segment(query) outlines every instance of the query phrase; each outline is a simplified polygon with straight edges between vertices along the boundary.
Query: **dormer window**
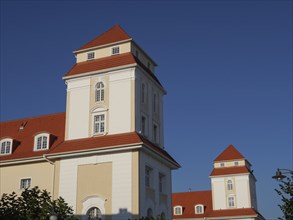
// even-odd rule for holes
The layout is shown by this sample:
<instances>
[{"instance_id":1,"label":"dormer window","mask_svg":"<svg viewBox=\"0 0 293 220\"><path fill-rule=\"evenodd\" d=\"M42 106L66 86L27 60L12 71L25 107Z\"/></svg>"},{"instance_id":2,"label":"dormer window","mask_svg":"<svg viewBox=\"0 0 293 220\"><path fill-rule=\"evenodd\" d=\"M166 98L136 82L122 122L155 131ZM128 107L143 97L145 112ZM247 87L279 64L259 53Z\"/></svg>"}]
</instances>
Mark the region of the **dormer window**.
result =
<instances>
[{"instance_id":1,"label":"dormer window","mask_svg":"<svg viewBox=\"0 0 293 220\"><path fill-rule=\"evenodd\" d=\"M182 215L182 206L175 206L174 209L174 215Z\"/></svg>"},{"instance_id":2,"label":"dormer window","mask_svg":"<svg viewBox=\"0 0 293 220\"><path fill-rule=\"evenodd\" d=\"M12 150L12 144L13 140L9 138L8 138L1 140L0 144L1 148L0 151L0 155L4 155L11 154Z\"/></svg>"},{"instance_id":3,"label":"dormer window","mask_svg":"<svg viewBox=\"0 0 293 220\"><path fill-rule=\"evenodd\" d=\"M95 58L95 53L94 52L90 52L88 53L87 54L87 60L91 60Z\"/></svg>"},{"instance_id":4,"label":"dormer window","mask_svg":"<svg viewBox=\"0 0 293 220\"><path fill-rule=\"evenodd\" d=\"M235 161L234 164L235 166L239 166L239 162L237 161Z\"/></svg>"},{"instance_id":5,"label":"dormer window","mask_svg":"<svg viewBox=\"0 0 293 220\"><path fill-rule=\"evenodd\" d=\"M204 206L200 204L201 205L196 205L195 208L195 214L203 214L204 212Z\"/></svg>"},{"instance_id":6,"label":"dormer window","mask_svg":"<svg viewBox=\"0 0 293 220\"><path fill-rule=\"evenodd\" d=\"M34 150L38 151L39 150L45 150L49 149L49 139L50 135L47 133L42 133L37 135L36 134L34 141Z\"/></svg>"},{"instance_id":7,"label":"dormer window","mask_svg":"<svg viewBox=\"0 0 293 220\"><path fill-rule=\"evenodd\" d=\"M222 161L220 164L220 167L224 167L225 165Z\"/></svg>"},{"instance_id":8,"label":"dormer window","mask_svg":"<svg viewBox=\"0 0 293 220\"><path fill-rule=\"evenodd\" d=\"M112 55L119 54L120 52L120 48L118 47L113 47L112 50Z\"/></svg>"}]
</instances>

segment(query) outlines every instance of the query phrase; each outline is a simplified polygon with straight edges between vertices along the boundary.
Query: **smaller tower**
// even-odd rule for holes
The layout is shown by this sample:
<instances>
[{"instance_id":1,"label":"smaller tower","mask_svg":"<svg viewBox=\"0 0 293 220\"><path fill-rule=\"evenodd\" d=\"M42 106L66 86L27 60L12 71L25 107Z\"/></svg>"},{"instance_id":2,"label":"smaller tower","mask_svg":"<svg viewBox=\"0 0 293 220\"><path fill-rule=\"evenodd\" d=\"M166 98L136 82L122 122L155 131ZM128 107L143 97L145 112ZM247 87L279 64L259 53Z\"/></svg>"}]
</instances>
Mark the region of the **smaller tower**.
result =
<instances>
[{"instance_id":1,"label":"smaller tower","mask_svg":"<svg viewBox=\"0 0 293 220\"><path fill-rule=\"evenodd\" d=\"M256 191L256 179L251 170L251 165L245 158L233 145L229 145L214 161L214 168L210 176L211 180L212 194L213 210L221 210L243 208L252 208L257 210Z\"/></svg>"}]
</instances>

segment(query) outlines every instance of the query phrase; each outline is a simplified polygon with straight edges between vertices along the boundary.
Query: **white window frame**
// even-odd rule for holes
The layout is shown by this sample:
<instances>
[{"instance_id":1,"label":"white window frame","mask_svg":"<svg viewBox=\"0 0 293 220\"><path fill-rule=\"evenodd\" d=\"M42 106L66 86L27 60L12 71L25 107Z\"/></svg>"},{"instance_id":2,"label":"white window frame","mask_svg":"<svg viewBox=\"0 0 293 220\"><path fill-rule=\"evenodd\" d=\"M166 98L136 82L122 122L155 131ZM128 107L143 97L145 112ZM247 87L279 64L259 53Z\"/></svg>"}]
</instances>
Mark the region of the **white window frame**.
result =
<instances>
[{"instance_id":1,"label":"white window frame","mask_svg":"<svg viewBox=\"0 0 293 220\"><path fill-rule=\"evenodd\" d=\"M48 150L49 148L50 134L48 133L41 133L37 135L34 138L34 151ZM41 144L40 142L41 140Z\"/></svg>"},{"instance_id":2,"label":"white window frame","mask_svg":"<svg viewBox=\"0 0 293 220\"><path fill-rule=\"evenodd\" d=\"M88 52L87 55L87 60L91 60L95 59L95 52Z\"/></svg>"},{"instance_id":3,"label":"white window frame","mask_svg":"<svg viewBox=\"0 0 293 220\"><path fill-rule=\"evenodd\" d=\"M234 164L234 166L239 166L239 162L237 161L235 161Z\"/></svg>"},{"instance_id":4,"label":"white window frame","mask_svg":"<svg viewBox=\"0 0 293 220\"><path fill-rule=\"evenodd\" d=\"M232 191L233 189L233 182L230 178L228 181L227 179L227 189L228 191Z\"/></svg>"},{"instance_id":5,"label":"white window frame","mask_svg":"<svg viewBox=\"0 0 293 220\"><path fill-rule=\"evenodd\" d=\"M159 139L160 131L159 133L159 128L158 124L154 123L153 124L153 139L154 143L159 143L160 137Z\"/></svg>"},{"instance_id":6,"label":"white window frame","mask_svg":"<svg viewBox=\"0 0 293 220\"><path fill-rule=\"evenodd\" d=\"M236 207L235 202L235 196L228 196L227 200L228 204L228 208L235 208Z\"/></svg>"},{"instance_id":7,"label":"white window frame","mask_svg":"<svg viewBox=\"0 0 293 220\"><path fill-rule=\"evenodd\" d=\"M2 139L0 142L0 155L8 155L12 153L13 141L13 139L9 138L4 138L6 139Z\"/></svg>"},{"instance_id":8,"label":"white window frame","mask_svg":"<svg viewBox=\"0 0 293 220\"><path fill-rule=\"evenodd\" d=\"M159 104L158 99L158 94L157 93L153 93L153 111L154 113L158 113L158 102Z\"/></svg>"},{"instance_id":9,"label":"white window frame","mask_svg":"<svg viewBox=\"0 0 293 220\"><path fill-rule=\"evenodd\" d=\"M120 54L120 47L118 46L114 46L116 47L112 47L111 50L111 54L113 55Z\"/></svg>"},{"instance_id":10,"label":"white window frame","mask_svg":"<svg viewBox=\"0 0 293 220\"><path fill-rule=\"evenodd\" d=\"M221 162L220 165L220 167L225 167L225 163L223 162Z\"/></svg>"},{"instance_id":11,"label":"white window frame","mask_svg":"<svg viewBox=\"0 0 293 220\"><path fill-rule=\"evenodd\" d=\"M174 215L182 215L182 206L174 206L173 209Z\"/></svg>"},{"instance_id":12,"label":"white window frame","mask_svg":"<svg viewBox=\"0 0 293 220\"><path fill-rule=\"evenodd\" d=\"M25 178L21 178L20 181L20 189L23 190L31 187L32 183L31 185L32 181L32 178L31 177L27 177Z\"/></svg>"},{"instance_id":13,"label":"white window frame","mask_svg":"<svg viewBox=\"0 0 293 220\"><path fill-rule=\"evenodd\" d=\"M197 205L195 207L195 214L203 214L204 212L204 206L201 204Z\"/></svg>"},{"instance_id":14,"label":"white window frame","mask_svg":"<svg viewBox=\"0 0 293 220\"><path fill-rule=\"evenodd\" d=\"M158 175L159 179L159 187L158 185L159 189L160 194L161 193L165 193L166 191L166 175L162 173L159 173L159 177Z\"/></svg>"},{"instance_id":15,"label":"white window frame","mask_svg":"<svg viewBox=\"0 0 293 220\"><path fill-rule=\"evenodd\" d=\"M98 135L105 134L106 132L106 113L104 112L100 112L102 113L97 113L93 114L93 133L94 135ZM96 117L100 117L98 116L103 116L103 120L95 122ZM96 131L96 124L100 124L98 126L98 131ZM103 127L103 131L102 129Z\"/></svg>"},{"instance_id":16,"label":"white window frame","mask_svg":"<svg viewBox=\"0 0 293 220\"><path fill-rule=\"evenodd\" d=\"M147 85L144 83L142 83L141 86L141 102L144 104L148 103L147 102Z\"/></svg>"},{"instance_id":17,"label":"white window frame","mask_svg":"<svg viewBox=\"0 0 293 220\"><path fill-rule=\"evenodd\" d=\"M103 102L105 99L105 84L101 81L99 82L97 82L95 88L95 101L98 102Z\"/></svg>"},{"instance_id":18,"label":"white window frame","mask_svg":"<svg viewBox=\"0 0 293 220\"><path fill-rule=\"evenodd\" d=\"M146 115L142 114L141 117L141 134L145 136L149 135L148 134L148 117Z\"/></svg>"}]
</instances>

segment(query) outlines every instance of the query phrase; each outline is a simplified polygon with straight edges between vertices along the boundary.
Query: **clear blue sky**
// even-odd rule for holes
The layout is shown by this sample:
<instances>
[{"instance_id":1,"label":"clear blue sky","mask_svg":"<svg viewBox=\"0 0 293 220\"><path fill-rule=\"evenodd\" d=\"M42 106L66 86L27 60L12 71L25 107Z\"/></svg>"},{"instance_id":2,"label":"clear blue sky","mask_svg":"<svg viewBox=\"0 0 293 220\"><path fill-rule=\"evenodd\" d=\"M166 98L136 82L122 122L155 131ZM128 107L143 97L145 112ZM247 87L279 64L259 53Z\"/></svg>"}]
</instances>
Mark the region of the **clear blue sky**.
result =
<instances>
[{"instance_id":1,"label":"clear blue sky","mask_svg":"<svg viewBox=\"0 0 293 220\"><path fill-rule=\"evenodd\" d=\"M73 51L116 24L120 24L134 39L159 64L156 74L168 92L164 100L165 126L165 147L183 167L173 173L173 191L201 190L210 189L209 175L212 170L212 162L229 144L233 144L253 165L254 173L258 180L257 187L259 211L268 219L275 219L282 214L277 206L279 199L274 189L278 185L271 177L277 168L292 168L292 6L292 1L148 1L135 2L129 1L99 1L48 1L44 2L30 1L1 1L1 121L65 111L65 99L66 87L62 78L75 62Z\"/></svg>"}]
</instances>

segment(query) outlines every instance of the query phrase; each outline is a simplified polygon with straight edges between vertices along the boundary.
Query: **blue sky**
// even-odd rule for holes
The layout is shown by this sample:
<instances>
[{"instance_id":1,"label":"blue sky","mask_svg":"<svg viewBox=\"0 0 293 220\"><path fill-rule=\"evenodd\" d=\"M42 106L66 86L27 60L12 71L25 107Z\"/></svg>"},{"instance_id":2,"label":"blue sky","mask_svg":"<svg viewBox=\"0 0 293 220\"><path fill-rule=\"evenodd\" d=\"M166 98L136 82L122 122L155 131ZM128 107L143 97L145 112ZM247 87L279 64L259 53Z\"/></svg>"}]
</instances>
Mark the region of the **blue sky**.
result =
<instances>
[{"instance_id":1,"label":"blue sky","mask_svg":"<svg viewBox=\"0 0 293 220\"><path fill-rule=\"evenodd\" d=\"M116 24L120 24L133 38L158 64L156 74L168 92L164 100L165 147L183 167L173 173L173 191L201 190L210 189L209 175L212 170L212 162L229 144L233 144L252 164L257 181L258 209L268 219L275 219L282 214L277 206L280 200L274 190L279 185L271 177L277 168L292 168L292 5L292 1L121 1L43 1L1 1L1 121L65 111L65 99L66 87L62 78L75 62L73 51Z\"/></svg>"}]
</instances>

